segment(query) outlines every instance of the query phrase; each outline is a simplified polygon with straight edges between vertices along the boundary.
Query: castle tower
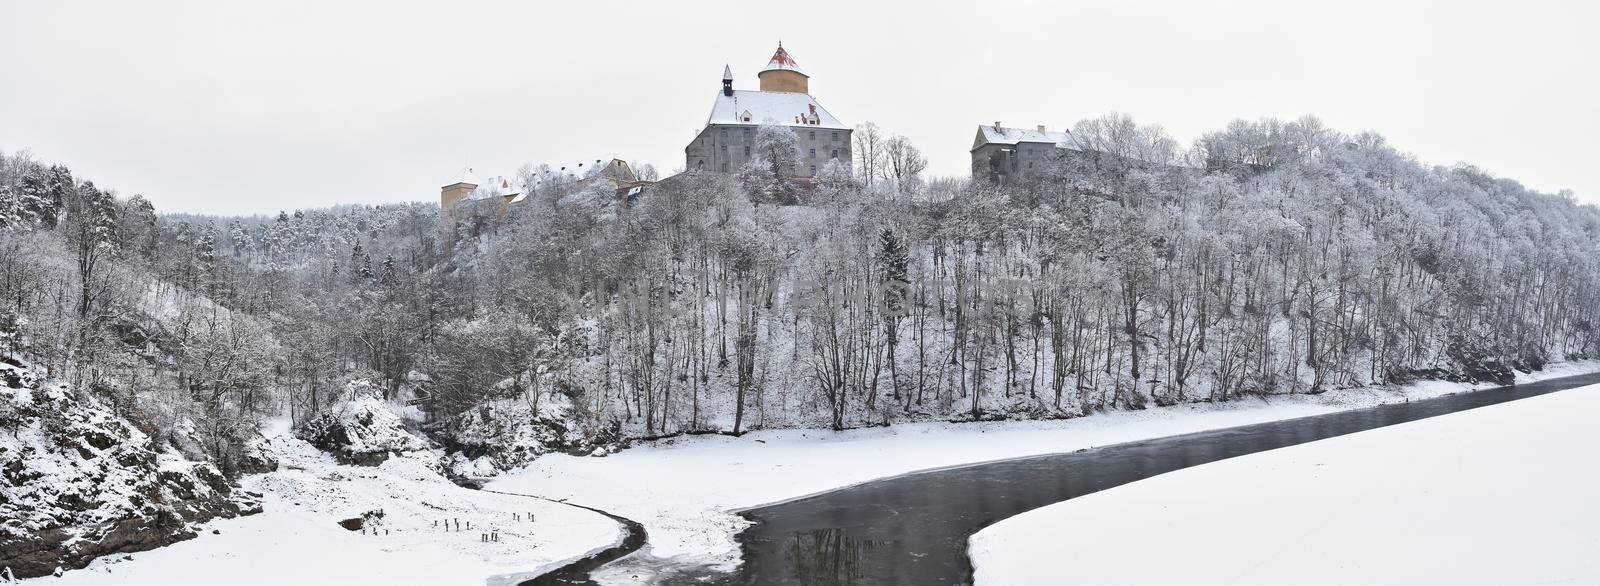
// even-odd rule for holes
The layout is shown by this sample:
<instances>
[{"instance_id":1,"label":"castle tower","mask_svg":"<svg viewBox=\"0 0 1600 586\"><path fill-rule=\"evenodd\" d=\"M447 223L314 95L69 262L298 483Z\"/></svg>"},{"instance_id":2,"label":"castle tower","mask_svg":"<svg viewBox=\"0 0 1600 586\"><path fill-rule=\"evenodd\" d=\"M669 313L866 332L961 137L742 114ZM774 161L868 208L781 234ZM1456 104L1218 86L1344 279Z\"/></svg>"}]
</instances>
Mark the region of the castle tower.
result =
<instances>
[{"instance_id":1,"label":"castle tower","mask_svg":"<svg viewBox=\"0 0 1600 586\"><path fill-rule=\"evenodd\" d=\"M834 160L848 167L851 160L851 127L833 116L809 92L809 77L780 44L765 68L758 73L760 90L735 89L731 67L725 65L720 90L715 95L711 112L704 126L685 149L685 170L692 172L736 173L757 157L755 133L762 124L774 124L788 127L795 133L802 156L799 167L789 172L798 177L815 176Z\"/></svg>"},{"instance_id":2,"label":"castle tower","mask_svg":"<svg viewBox=\"0 0 1600 586\"><path fill-rule=\"evenodd\" d=\"M442 242L448 247L453 245L456 220L456 210L458 203L474 192L481 182L470 167L463 169L448 181L441 189L441 219L440 226Z\"/></svg>"},{"instance_id":3,"label":"castle tower","mask_svg":"<svg viewBox=\"0 0 1600 586\"><path fill-rule=\"evenodd\" d=\"M780 43L776 51L764 70L758 73L761 92L789 92L809 94L808 76L785 50Z\"/></svg>"},{"instance_id":4,"label":"castle tower","mask_svg":"<svg viewBox=\"0 0 1600 586\"><path fill-rule=\"evenodd\" d=\"M465 168L451 179L441 189L441 210L447 215L453 215L456 203L470 194L477 188L481 181L473 172L472 168Z\"/></svg>"}]
</instances>

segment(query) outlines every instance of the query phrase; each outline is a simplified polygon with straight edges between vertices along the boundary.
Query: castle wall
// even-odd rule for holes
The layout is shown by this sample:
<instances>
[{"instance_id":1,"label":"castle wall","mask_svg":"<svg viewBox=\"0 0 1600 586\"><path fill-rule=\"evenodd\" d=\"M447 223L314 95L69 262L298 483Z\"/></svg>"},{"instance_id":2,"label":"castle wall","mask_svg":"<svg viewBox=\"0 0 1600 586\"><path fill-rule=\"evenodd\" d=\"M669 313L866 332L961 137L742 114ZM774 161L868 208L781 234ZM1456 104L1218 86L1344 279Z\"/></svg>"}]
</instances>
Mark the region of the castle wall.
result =
<instances>
[{"instance_id":1,"label":"castle wall","mask_svg":"<svg viewBox=\"0 0 1600 586\"><path fill-rule=\"evenodd\" d=\"M686 170L737 173L753 155L757 125L735 124L731 125L711 124L686 148ZM847 165L851 162L851 131L846 129L830 129L802 126L789 126L796 133L801 167L793 173L798 176L815 175L830 158L838 158Z\"/></svg>"}]
</instances>

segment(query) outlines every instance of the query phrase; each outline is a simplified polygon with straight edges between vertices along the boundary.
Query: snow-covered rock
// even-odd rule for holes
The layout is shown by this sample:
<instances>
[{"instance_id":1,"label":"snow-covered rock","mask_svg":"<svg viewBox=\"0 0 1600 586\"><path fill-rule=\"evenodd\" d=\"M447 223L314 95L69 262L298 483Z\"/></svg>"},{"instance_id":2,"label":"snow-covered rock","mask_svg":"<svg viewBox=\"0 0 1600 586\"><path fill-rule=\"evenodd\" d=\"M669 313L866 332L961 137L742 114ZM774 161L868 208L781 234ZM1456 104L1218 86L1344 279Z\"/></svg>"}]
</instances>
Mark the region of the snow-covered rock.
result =
<instances>
[{"instance_id":1,"label":"snow-covered rock","mask_svg":"<svg viewBox=\"0 0 1600 586\"><path fill-rule=\"evenodd\" d=\"M428 451L431 447L427 441L407 429L405 421L383 400L363 392L356 392L351 399L336 406L305 423L296 432L296 436L333 455L342 463L370 466L379 465L392 456L414 452ZM359 387L361 383L352 383L352 387Z\"/></svg>"},{"instance_id":2,"label":"snow-covered rock","mask_svg":"<svg viewBox=\"0 0 1600 586\"><path fill-rule=\"evenodd\" d=\"M138 426L89 393L75 391L63 383L44 380L19 360L0 359L0 566L7 566L19 577L43 576L59 567L77 568L102 555L145 550L192 538L191 523L261 511L254 496L238 490L211 464L191 461L174 451L162 449Z\"/></svg>"},{"instance_id":3,"label":"snow-covered rock","mask_svg":"<svg viewBox=\"0 0 1600 586\"><path fill-rule=\"evenodd\" d=\"M455 475L465 477L486 477L526 465L539 456L551 453L563 453L575 455L603 455L616 437L590 428L582 423L582 417L573 417L573 406L566 396L556 393L542 400L536 417L527 402L510 400L487 403L449 419L441 438L452 451L450 466Z\"/></svg>"},{"instance_id":4,"label":"snow-covered rock","mask_svg":"<svg viewBox=\"0 0 1600 586\"><path fill-rule=\"evenodd\" d=\"M278 470L280 457L267 438L258 436L247 442L237 464L240 474L256 474L272 472Z\"/></svg>"}]
</instances>

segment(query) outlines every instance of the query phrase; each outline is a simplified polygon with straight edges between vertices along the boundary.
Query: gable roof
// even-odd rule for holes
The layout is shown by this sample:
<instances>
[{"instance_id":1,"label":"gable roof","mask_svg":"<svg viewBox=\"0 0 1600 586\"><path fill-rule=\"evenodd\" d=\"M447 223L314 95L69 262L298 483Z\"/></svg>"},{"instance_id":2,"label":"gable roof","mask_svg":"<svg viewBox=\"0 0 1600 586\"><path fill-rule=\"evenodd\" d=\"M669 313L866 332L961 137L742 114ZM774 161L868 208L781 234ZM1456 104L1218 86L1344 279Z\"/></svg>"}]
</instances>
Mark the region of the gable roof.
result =
<instances>
[{"instance_id":1,"label":"gable roof","mask_svg":"<svg viewBox=\"0 0 1600 586\"><path fill-rule=\"evenodd\" d=\"M1046 130L1018 128L997 127L989 124L979 124L978 129L978 138L972 145L973 149L989 144L1043 143L1054 145L1058 148L1077 150L1082 150L1082 146L1078 144L1078 140L1070 130Z\"/></svg>"},{"instance_id":2,"label":"gable roof","mask_svg":"<svg viewBox=\"0 0 1600 586\"><path fill-rule=\"evenodd\" d=\"M744 124L755 125L768 121L784 125L831 129L846 129L850 128L831 114L814 98L807 94L792 92L767 92L744 90L735 90L731 96L718 92L707 124Z\"/></svg>"}]
</instances>

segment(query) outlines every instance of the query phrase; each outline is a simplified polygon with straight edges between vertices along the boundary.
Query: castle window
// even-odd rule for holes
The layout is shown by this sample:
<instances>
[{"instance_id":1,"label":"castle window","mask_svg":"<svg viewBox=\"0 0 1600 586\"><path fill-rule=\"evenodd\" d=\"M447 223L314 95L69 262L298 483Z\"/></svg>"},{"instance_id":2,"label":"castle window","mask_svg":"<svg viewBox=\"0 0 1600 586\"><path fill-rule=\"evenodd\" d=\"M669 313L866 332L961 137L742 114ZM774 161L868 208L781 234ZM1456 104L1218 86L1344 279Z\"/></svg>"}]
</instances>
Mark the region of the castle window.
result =
<instances>
[{"instance_id":1,"label":"castle window","mask_svg":"<svg viewBox=\"0 0 1600 586\"><path fill-rule=\"evenodd\" d=\"M745 146L744 147L744 156L749 157L751 154L751 146L747 145Z\"/></svg>"},{"instance_id":2,"label":"castle window","mask_svg":"<svg viewBox=\"0 0 1600 586\"><path fill-rule=\"evenodd\" d=\"M839 141L839 133L836 131L831 133L831 140L835 142Z\"/></svg>"},{"instance_id":3,"label":"castle window","mask_svg":"<svg viewBox=\"0 0 1600 586\"><path fill-rule=\"evenodd\" d=\"M808 140L815 141L816 139L816 133L813 129L813 131L809 131L808 135Z\"/></svg>"},{"instance_id":4,"label":"castle window","mask_svg":"<svg viewBox=\"0 0 1600 586\"><path fill-rule=\"evenodd\" d=\"M816 148L811 148L813 149L809 149L808 156L808 158L815 158L816 156Z\"/></svg>"},{"instance_id":5,"label":"castle window","mask_svg":"<svg viewBox=\"0 0 1600 586\"><path fill-rule=\"evenodd\" d=\"M835 159L839 158L839 153L838 149L833 149L830 154L830 158Z\"/></svg>"},{"instance_id":6,"label":"castle window","mask_svg":"<svg viewBox=\"0 0 1600 586\"><path fill-rule=\"evenodd\" d=\"M810 168L810 172L812 176L816 176L817 172L817 168L815 165L811 165Z\"/></svg>"},{"instance_id":7,"label":"castle window","mask_svg":"<svg viewBox=\"0 0 1600 586\"><path fill-rule=\"evenodd\" d=\"M724 160L721 164L721 172L726 173L728 172L729 168L728 162Z\"/></svg>"},{"instance_id":8,"label":"castle window","mask_svg":"<svg viewBox=\"0 0 1600 586\"><path fill-rule=\"evenodd\" d=\"M719 128L720 135L725 138L727 135L727 129L728 128L724 127L720 129Z\"/></svg>"}]
</instances>

